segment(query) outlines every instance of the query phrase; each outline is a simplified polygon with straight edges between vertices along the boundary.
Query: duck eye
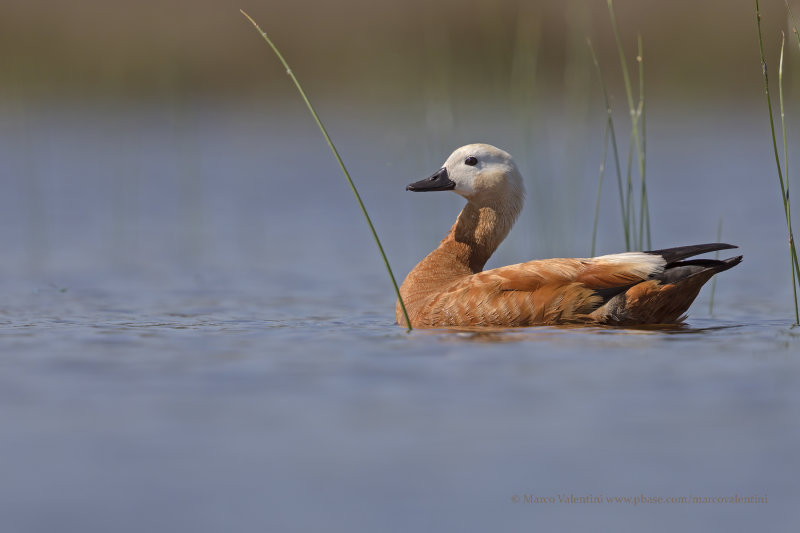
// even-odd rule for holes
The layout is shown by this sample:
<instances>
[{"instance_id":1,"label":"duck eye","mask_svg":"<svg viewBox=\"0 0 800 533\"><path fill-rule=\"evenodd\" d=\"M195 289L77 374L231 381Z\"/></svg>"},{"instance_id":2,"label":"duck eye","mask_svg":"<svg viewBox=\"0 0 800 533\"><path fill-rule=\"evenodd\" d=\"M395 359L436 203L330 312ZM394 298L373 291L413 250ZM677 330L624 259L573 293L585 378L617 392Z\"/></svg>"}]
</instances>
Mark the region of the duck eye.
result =
<instances>
[{"instance_id":1,"label":"duck eye","mask_svg":"<svg viewBox=\"0 0 800 533\"><path fill-rule=\"evenodd\" d=\"M467 165L471 166L475 166L478 162L477 158L473 156L470 156L465 159L464 163Z\"/></svg>"}]
</instances>

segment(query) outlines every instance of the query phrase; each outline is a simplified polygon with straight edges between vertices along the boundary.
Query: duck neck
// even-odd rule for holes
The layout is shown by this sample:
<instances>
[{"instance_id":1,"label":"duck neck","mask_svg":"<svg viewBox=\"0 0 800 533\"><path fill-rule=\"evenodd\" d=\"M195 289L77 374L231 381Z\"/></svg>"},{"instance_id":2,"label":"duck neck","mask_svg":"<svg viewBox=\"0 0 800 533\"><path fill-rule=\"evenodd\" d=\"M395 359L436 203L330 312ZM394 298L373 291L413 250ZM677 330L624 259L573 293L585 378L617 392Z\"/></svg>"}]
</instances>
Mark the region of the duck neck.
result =
<instances>
[{"instance_id":1,"label":"duck neck","mask_svg":"<svg viewBox=\"0 0 800 533\"><path fill-rule=\"evenodd\" d=\"M485 264L509 232L518 214L518 210L500 210L497 205L490 203L479 203L468 201L448 235L442 242L438 250L448 254L452 254L458 264L467 267L471 274L482 271Z\"/></svg>"}]
</instances>

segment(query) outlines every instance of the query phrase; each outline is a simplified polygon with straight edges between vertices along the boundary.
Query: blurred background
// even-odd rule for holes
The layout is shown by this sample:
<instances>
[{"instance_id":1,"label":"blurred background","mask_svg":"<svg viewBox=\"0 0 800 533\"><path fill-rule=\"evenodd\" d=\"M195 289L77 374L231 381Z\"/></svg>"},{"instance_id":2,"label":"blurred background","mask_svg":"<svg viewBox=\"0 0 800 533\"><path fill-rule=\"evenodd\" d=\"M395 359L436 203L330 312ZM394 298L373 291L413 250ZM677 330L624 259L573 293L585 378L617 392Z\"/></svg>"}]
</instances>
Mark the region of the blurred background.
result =
<instances>
[{"instance_id":1,"label":"blurred background","mask_svg":"<svg viewBox=\"0 0 800 533\"><path fill-rule=\"evenodd\" d=\"M555 254L587 255L606 111L586 41L594 42L615 113L623 167L630 127L622 74L605 1L340 1L254 2L153 0L131 3L82 0L71 2L5 0L0 19L0 237L6 250L2 267L9 273L85 271L86 264L113 272L123 268L242 266L303 260L304 249L293 237L321 231L319 220L341 218L337 233L368 239L337 168L277 59L238 10L247 9L281 48L321 114L378 219L402 274L444 233L460 204L456 198L424 200L403 195L404 184L430 174L457 145L479 141L497 144L515 155L528 181L527 231L510 240L508 261ZM666 245L674 240L712 240L720 217L731 222L752 205L739 205L722 184L740 181L763 193L761 211L780 232L777 191L772 172L752 1L713 2L620 0L615 5L630 70L636 78L636 37L642 35L646 86L649 174L657 241ZM615 175L609 159L597 251L617 251L623 244L615 199ZM766 47L773 66L778 54L779 31L789 28L782 1L763 4ZM788 41L786 91L791 135L798 92L798 46ZM670 194L683 181L701 197L702 210L686 218ZM355 250L330 250L346 269ZM293 239L285 239L285 219L292 212ZM731 137L708 145L723 132ZM746 157L746 173L737 157Z\"/></svg>"},{"instance_id":2,"label":"blurred background","mask_svg":"<svg viewBox=\"0 0 800 533\"><path fill-rule=\"evenodd\" d=\"M433 85L446 84L453 97L507 88L519 75L532 79L545 90L557 93L584 83L596 89L584 41L592 37L611 79L618 69L606 2L595 0L540 1L496 0L383 1L343 0L334 3L312 0L291 2L202 0L144 0L135 4L80 0L68 4L43 0L5 0L0 25L3 93L10 100L116 99L170 101L201 97L238 101L246 97L263 102L292 92L280 70L240 15L240 8L253 15L284 51L311 92L362 101L420 100ZM622 35L632 57L637 31L643 35L650 95L656 98L736 99L749 97L758 86L759 78L741 75L758 63L753 2L746 0L715 2L618 0L615 4ZM783 1L763 1L767 46L776 55L778 31L788 29Z\"/></svg>"},{"instance_id":3,"label":"blurred background","mask_svg":"<svg viewBox=\"0 0 800 533\"><path fill-rule=\"evenodd\" d=\"M616 115L620 151L624 166L629 121L620 65L605 1L364 1L230 2L226 0L113 2L82 0L71 2L5 0L0 19L0 237L6 250L2 268L19 273L41 270L66 274L70 268L146 269L158 265L253 265L285 255L296 261L279 223L289 211L306 215L291 220L294 228L320 232L318 221L341 216L338 232L366 238L357 212L325 146L275 56L238 11L245 8L277 42L312 98L371 205L377 206L379 233L406 229L386 236L402 273L448 228L459 203L454 197L431 202L403 195L403 185L433 171L456 146L477 141L494 143L514 153L528 181L530 202L525 223L535 225L512 242L513 261L552 254L587 255L602 142L605 109L586 40L594 42ZM658 243L671 244L673 228L682 231L677 240L713 239L719 218L733 220L745 207L723 200L721 183L738 178L764 192L764 213L779 214L773 177L762 186L749 178L772 173L752 1L713 2L620 0L615 5L628 64L634 78L637 33L643 38L650 173ZM616 213L614 172L608 163L598 251L616 251L623 243ZM704 211L684 220L669 195L682 177L694 188L704 175ZM766 1L763 6L766 46L773 65L777 57L779 32L788 30L784 3ZM785 82L791 131L798 92L797 46L789 40ZM733 135L720 155L700 143L724 132ZM766 166L749 165L748 176L730 155L745 156ZM439 227L431 239L418 239L420 228ZM346 249L342 266L353 263Z\"/></svg>"}]
</instances>

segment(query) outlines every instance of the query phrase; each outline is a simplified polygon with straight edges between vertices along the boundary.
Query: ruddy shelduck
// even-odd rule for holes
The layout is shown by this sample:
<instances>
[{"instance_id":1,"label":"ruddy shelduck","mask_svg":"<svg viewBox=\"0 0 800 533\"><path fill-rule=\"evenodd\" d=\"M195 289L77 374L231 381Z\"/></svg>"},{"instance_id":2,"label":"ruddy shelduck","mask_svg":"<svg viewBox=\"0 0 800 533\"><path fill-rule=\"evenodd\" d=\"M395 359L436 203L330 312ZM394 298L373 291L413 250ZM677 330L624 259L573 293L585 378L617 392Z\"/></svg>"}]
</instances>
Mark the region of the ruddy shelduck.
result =
<instances>
[{"instance_id":1,"label":"ruddy shelduck","mask_svg":"<svg viewBox=\"0 0 800 533\"><path fill-rule=\"evenodd\" d=\"M424 258L407 276L400 289L412 326L418 328L457 327L503 327L570 324L618 325L679 324L704 283L717 273L741 263L742 256L721 260L702 259L686 260L699 254L736 247L722 242L642 252L628 252L589 258L558 258L532 261L484 271L484 265L509 232L521 210L525 192L522 178L512 157L504 151L488 144L471 144L455 150L440 169L428 178L408 185L408 191L453 191L468 200L450 231L437 248ZM398 302L397 323L406 324Z\"/></svg>"}]
</instances>

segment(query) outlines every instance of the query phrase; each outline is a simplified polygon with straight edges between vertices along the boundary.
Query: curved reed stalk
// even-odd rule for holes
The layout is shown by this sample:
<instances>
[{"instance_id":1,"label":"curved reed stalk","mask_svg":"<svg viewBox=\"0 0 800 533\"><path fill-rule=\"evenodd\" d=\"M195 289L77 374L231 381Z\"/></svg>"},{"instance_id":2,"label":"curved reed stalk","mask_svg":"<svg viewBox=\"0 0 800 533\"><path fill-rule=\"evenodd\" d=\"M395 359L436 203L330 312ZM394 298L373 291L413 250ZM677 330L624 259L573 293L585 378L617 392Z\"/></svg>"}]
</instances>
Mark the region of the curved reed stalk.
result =
<instances>
[{"instance_id":1,"label":"curved reed stalk","mask_svg":"<svg viewBox=\"0 0 800 533\"><path fill-rule=\"evenodd\" d=\"M239 11L249 20L269 45L280 61L296 87L337 161L348 183L365 218L389 275L406 321L407 330L412 331L410 320L397 283L382 245L370 217L353 181L346 167L326 129L289 65L273 42L254 20L244 10Z\"/></svg>"},{"instance_id":2,"label":"curved reed stalk","mask_svg":"<svg viewBox=\"0 0 800 533\"><path fill-rule=\"evenodd\" d=\"M634 92L626 56L613 5L613 0L607 0L609 14L621 66L631 123L631 128L626 165L626 177L624 187L622 178L616 139L609 100L598 60L590 41L589 47L602 90L607 112L606 131L604 135L603 158L600 169L600 176L595 211L595 225L592 238L592 252L595 248L598 214L600 201L599 196L604 174L607 149L607 139L609 134L612 142L618 177L618 184L626 251L637 249L651 248L651 230L646 177L645 87L644 78L643 48L641 35L637 35L637 50L636 61L638 69L638 102L634 98ZM634 190L634 171L639 173L639 204L637 210Z\"/></svg>"},{"instance_id":3,"label":"curved reed stalk","mask_svg":"<svg viewBox=\"0 0 800 533\"><path fill-rule=\"evenodd\" d=\"M784 182L785 164L782 168L776 134L771 100L767 65L765 57L761 27L761 18L758 0L755 0L756 8L757 28L760 56L762 68L762 77L768 110L773 149L777 170L781 195L786 221L789 240L790 257L795 308L795 325L800 325L800 312L798 312L797 285L800 280L800 267L793 235L788 182L788 176ZM779 71L779 85L782 85L782 69L783 47L782 43L781 48L781 57ZM781 112L783 116L782 87L779 87L781 106ZM788 162L788 156L784 147L784 161ZM785 145L785 125L783 131Z\"/></svg>"},{"instance_id":4,"label":"curved reed stalk","mask_svg":"<svg viewBox=\"0 0 800 533\"><path fill-rule=\"evenodd\" d=\"M627 195L625 208L626 214L626 222L630 227L630 232L632 236L632 246L640 250L651 245L649 210L646 182L646 144L644 123L645 97L644 71L642 43L641 34L637 35L637 60L639 89L638 102L634 101L633 88L626 57L613 6L613 0L607 0L609 13L616 42L623 76L631 121L631 133L627 163ZM638 233L636 220L635 203L633 193L633 155L635 151L640 183L639 214Z\"/></svg>"},{"instance_id":5,"label":"curved reed stalk","mask_svg":"<svg viewBox=\"0 0 800 533\"><path fill-rule=\"evenodd\" d=\"M592 238L591 255L595 256L596 246L596 238L598 222L601 190L604 177L609 137L612 144L612 150L614 154L621 214L625 239L626 250L630 252L631 244L630 226L626 222L625 196L622 179L619 155L611 105L599 61L591 41L586 39L600 84L606 110L606 124L604 133L602 158L599 172L598 191L596 202Z\"/></svg>"}]
</instances>

